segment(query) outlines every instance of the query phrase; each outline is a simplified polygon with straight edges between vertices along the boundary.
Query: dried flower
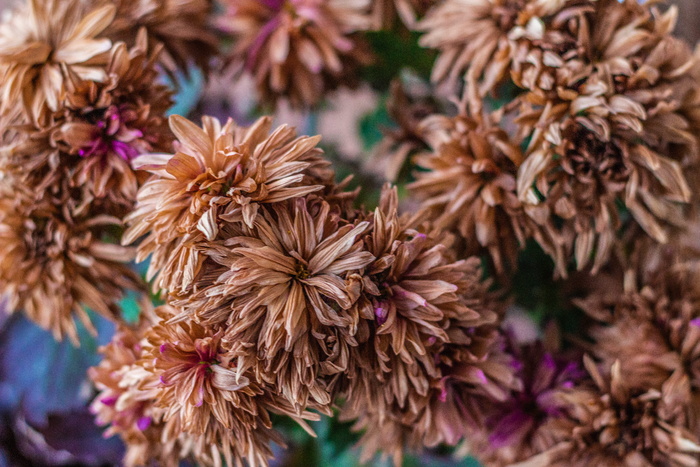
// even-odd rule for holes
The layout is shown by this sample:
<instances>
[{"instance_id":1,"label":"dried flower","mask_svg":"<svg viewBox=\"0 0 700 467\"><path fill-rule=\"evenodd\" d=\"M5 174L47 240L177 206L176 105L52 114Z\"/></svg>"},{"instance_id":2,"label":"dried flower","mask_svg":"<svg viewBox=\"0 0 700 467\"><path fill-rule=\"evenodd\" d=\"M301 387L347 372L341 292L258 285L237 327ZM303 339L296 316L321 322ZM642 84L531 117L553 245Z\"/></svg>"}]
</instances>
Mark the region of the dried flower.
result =
<instances>
[{"instance_id":1,"label":"dried flower","mask_svg":"<svg viewBox=\"0 0 700 467\"><path fill-rule=\"evenodd\" d=\"M537 342L513 348L518 377L522 380L523 386L517 391L512 391L510 397L504 401L490 404L483 410L486 414L484 429L473 433L468 438L471 451L485 465L501 466L513 464L527 459L550 448L550 435L545 425L553 417L559 417L565 413L565 407L557 396L559 392L571 390L583 380L586 375L578 360L571 355L555 354L544 348L547 343Z\"/></svg>"},{"instance_id":2,"label":"dried flower","mask_svg":"<svg viewBox=\"0 0 700 467\"><path fill-rule=\"evenodd\" d=\"M609 368L609 372L601 372L587 356L584 362L592 380L591 384L579 386L573 390L559 393L560 400L567 405L566 416L552 418L548 426L551 448L517 465L523 467L546 465L561 466L614 465L624 467L655 465L677 467L698 465L698 454L700 450L697 438L688 430L684 407L688 400L682 381L685 377L676 372L659 388L634 389L630 387L624 377L621 362L616 362Z\"/></svg>"},{"instance_id":3,"label":"dried flower","mask_svg":"<svg viewBox=\"0 0 700 467\"><path fill-rule=\"evenodd\" d=\"M597 357L608 365L617 360L625 362L621 370L627 385L633 388L659 387L675 373L682 375L683 389L696 398L700 398L700 292L697 266L689 263L664 264L657 271L645 274L641 279L640 289L627 290L622 294L609 294L592 292L590 297L577 302L589 315L600 322L589 331L596 344L591 348ZM694 404L688 410L688 416L692 423L698 423L698 418Z\"/></svg>"},{"instance_id":4,"label":"dried flower","mask_svg":"<svg viewBox=\"0 0 700 467\"><path fill-rule=\"evenodd\" d=\"M436 115L426 118L421 125L421 132L432 151L418 154L415 158L416 165L426 171L416 172L416 181L408 186L417 198L422 201L422 209L434 222L437 228L455 231L464 241L464 246L467 255L478 254L483 250L488 251L497 271L501 273L515 266L518 251L528 238L535 237L547 251L554 252L558 249L555 242L547 237L545 231L532 218L547 219L547 212L535 207L530 217L516 193L516 177L524 156L518 144L510 139L506 131L488 121L488 117L473 118L464 110L457 116L452 118L442 115Z\"/></svg>"},{"instance_id":5,"label":"dried flower","mask_svg":"<svg viewBox=\"0 0 700 467\"><path fill-rule=\"evenodd\" d=\"M560 68L569 70L550 90L534 89L521 96L518 123L530 139L527 155L518 175L518 195L522 202L532 205L547 205L556 216L560 225L555 235L562 238L564 257L556 257L558 264L567 263L571 252L580 270L593 261L593 271L597 270L607 261L618 230L626 226L618 216L618 206L623 205L650 237L661 243L668 242L669 231L682 225L691 196L687 174L697 171L699 142L694 134L698 124L697 62L688 46L670 35L674 25L676 12L673 7L663 14L646 4L640 5L633 1L604 0L595 3L595 8L582 15L573 15L569 26L578 24L580 34L577 40L581 50L561 61Z\"/></svg>"},{"instance_id":6,"label":"dried flower","mask_svg":"<svg viewBox=\"0 0 700 467\"><path fill-rule=\"evenodd\" d=\"M288 97L293 105L303 107L316 105L321 100L326 92L344 84L352 84L356 79L355 70L359 64L367 63L369 58L365 45L352 33L369 29L372 23L366 9L370 2L364 0L349 2L341 0L236 0L225 1L226 11L218 24L224 33L231 36L234 44L229 56L231 62L244 68L254 76L262 101L274 104L280 97Z\"/></svg>"},{"instance_id":7,"label":"dried flower","mask_svg":"<svg viewBox=\"0 0 700 467\"><path fill-rule=\"evenodd\" d=\"M514 56L519 55L526 61L522 50L518 50L518 41L520 37L536 38L541 35L545 26L541 18L557 11L564 4L566 0L449 0L440 3L430 10L424 19L418 23L418 29L426 33L420 40L421 45L439 50L440 54L433 68L432 75L433 82L447 81L453 85L464 75L472 83L479 81L478 93L482 96L491 91L506 78Z\"/></svg>"},{"instance_id":8,"label":"dried flower","mask_svg":"<svg viewBox=\"0 0 700 467\"><path fill-rule=\"evenodd\" d=\"M363 294L356 305L362 321L357 333L358 347L352 350L354 368L349 369L343 418L358 419L354 428L367 430L360 442L363 447L363 459L369 459L377 450L390 454L398 464L406 448L417 450L442 443L455 445L469 429L482 423L480 405L491 397L502 399L507 392L504 387L518 387L506 357L500 350L495 325L499 316L489 308L488 283L482 282L478 259L455 261L448 237L435 231L427 235L411 228L415 220L397 217L397 198L395 190L385 190L379 207L370 219L373 229L365 238L366 247L377 259L368 265L361 280Z\"/></svg>"},{"instance_id":9,"label":"dried flower","mask_svg":"<svg viewBox=\"0 0 700 467\"><path fill-rule=\"evenodd\" d=\"M104 35L115 41L123 41L129 46L134 45L134 39L141 28L145 28L151 44L162 44L165 52L158 59L171 74L177 69L187 72L189 64L193 63L207 72L211 59L217 52L217 38L212 33L208 24L213 8L213 0L111 0L116 6L116 16Z\"/></svg>"},{"instance_id":10,"label":"dried flower","mask_svg":"<svg viewBox=\"0 0 700 467\"><path fill-rule=\"evenodd\" d=\"M57 340L66 335L75 343L79 343L75 317L91 332L96 332L90 321L87 308L111 319L118 319L120 312L117 304L125 290L138 290L142 281L125 265L133 256L130 249L104 242L103 238L119 221L108 216L98 216L87 219L69 217L70 202L54 202L44 199L35 200L20 186L5 187L0 202L0 247L2 251L0 266L0 280L4 292L8 298L8 309L12 311L23 310L28 317L44 328L52 331Z\"/></svg>"},{"instance_id":11,"label":"dried flower","mask_svg":"<svg viewBox=\"0 0 700 467\"><path fill-rule=\"evenodd\" d=\"M0 26L0 68L2 100L1 108L4 113L21 101L26 115L33 120L40 120L47 105L49 110L56 110L63 99L65 74L67 69L84 79L103 81L106 77L104 66L112 44L109 39L98 37L114 18L115 8L110 4L95 8L88 7L83 0L29 0L27 4L13 11Z\"/></svg>"},{"instance_id":12,"label":"dried flower","mask_svg":"<svg viewBox=\"0 0 700 467\"><path fill-rule=\"evenodd\" d=\"M227 321L225 340L242 371L253 367L262 380L274 385L289 402L305 409L310 399L322 407L330 405L329 381L347 368L348 346L354 343L352 335L358 319L349 312L356 298L345 277L367 265L374 257L364 250L358 237L368 229L367 221L354 225L342 225L325 202L300 198L263 208L253 228L227 236L225 240L209 243L203 247L205 253L225 268L218 277L212 272L207 275L215 278L196 283L197 293L180 303L187 312L203 322L220 324Z\"/></svg>"},{"instance_id":13,"label":"dried flower","mask_svg":"<svg viewBox=\"0 0 700 467\"><path fill-rule=\"evenodd\" d=\"M319 420L317 416L306 412L297 411L274 391L253 381L251 373L242 373L223 348L221 340L222 331L199 325L193 322L170 323L166 320L177 315L179 311L166 306L156 310L162 320L145 334L149 344L144 357L139 363L146 371L157 376L159 380L156 397L157 405L163 409L164 437L173 439L184 433L193 436L193 451L195 458L211 455L215 457L207 465L218 465L217 452L209 450L208 445L214 444L231 465L240 465L243 458L247 458L251 465L265 465L271 454L269 445L271 441L282 442L281 438L272 430L269 411L290 416L303 423L302 418Z\"/></svg>"},{"instance_id":14,"label":"dried flower","mask_svg":"<svg viewBox=\"0 0 700 467\"><path fill-rule=\"evenodd\" d=\"M155 175L139 190L137 207L126 219L130 227L124 232L123 243L128 244L147 234L139 247L137 260L141 261L152 254L148 275L149 280L156 276L154 288L171 291L188 289L199 270L204 257L195 249L196 244L217 239L220 221L241 222L251 227L254 223L260 206L266 203L275 203L323 189L321 177L326 177L325 171L328 165L320 156L321 152L316 146L320 137L296 137L295 130L283 125L270 134L271 120L263 117L249 128L238 127L231 119L222 127L218 120L208 117L203 118L203 130L180 116L172 116L169 123L179 142L175 155L160 154L146 155L139 158L134 165Z\"/></svg>"}]
</instances>

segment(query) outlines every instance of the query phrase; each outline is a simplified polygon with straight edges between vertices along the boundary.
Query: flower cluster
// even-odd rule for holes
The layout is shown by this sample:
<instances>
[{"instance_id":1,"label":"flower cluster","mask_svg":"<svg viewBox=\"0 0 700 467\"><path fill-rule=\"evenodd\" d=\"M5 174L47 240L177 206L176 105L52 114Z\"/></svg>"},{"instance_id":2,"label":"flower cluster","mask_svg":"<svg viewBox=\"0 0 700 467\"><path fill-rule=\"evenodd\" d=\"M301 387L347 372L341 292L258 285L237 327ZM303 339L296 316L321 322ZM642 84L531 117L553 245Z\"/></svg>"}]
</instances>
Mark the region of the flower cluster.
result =
<instances>
[{"instance_id":1,"label":"flower cluster","mask_svg":"<svg viewBox=\"0 0 700 467\"><path fill-rule=\"evenodd\" d=\"M124 4L118 7L109 2L77 0L32 0L8 13L0 27L0 71L2 75L0 116L4 129L0 150L3 238L2 289L8 296L11 310L25 310L31 318L60 337L67 335L78 342L73 315L91 329L87 308L113 319L119 319L118 302L126 289L142 290L141 280L124 264L133 259L133 249L117 246L123 217L133 209L137 192L145 176L132 168L132 160L141 153L171 151L173 138L164 115L172 103L172 90L159 83L157 64L172 42L156 42L148 28L132 32L129 43L113 40L124 19Z\"/></svg>"},{"instance_id":2,"label":"flower cluster","mask_svg":"<svg viewBox=\"0 0 700 467\"><path fill-rule=\"evenodd\" d=\"M489 253L497 270L514 261L525 239L533 238L556 262L558 275L565 276L570 264L596 271L605 265L620 238L619 233L640 226L649 237L662 244L683 227L691 205L691 186L697 176L700 121L698 117L697 60L687 44L671 35L678 14L675 6L662 13L655 5L634 1L447 0L432 8L416 27L425 32L420 42L439 51L432 78L454 89L464 85L458 116L431 117L423 123L423 138L430 143L430 150L419 153L414 162L422 170L413 188L430 216L468 241L476 235L481 246Z\"/></svg>"}]
</instances>

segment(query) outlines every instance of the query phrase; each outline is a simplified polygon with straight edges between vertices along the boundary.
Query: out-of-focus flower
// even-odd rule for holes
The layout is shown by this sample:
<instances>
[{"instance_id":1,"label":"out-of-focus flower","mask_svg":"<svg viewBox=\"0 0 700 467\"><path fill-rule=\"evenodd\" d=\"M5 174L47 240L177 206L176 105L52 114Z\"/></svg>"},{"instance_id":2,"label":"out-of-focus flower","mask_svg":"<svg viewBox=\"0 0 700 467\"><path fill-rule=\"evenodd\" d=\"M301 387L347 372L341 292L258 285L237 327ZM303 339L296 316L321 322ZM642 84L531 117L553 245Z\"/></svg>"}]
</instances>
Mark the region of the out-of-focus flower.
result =
<instances>
[{"instance_id":1,"label":"out-of-focus flower","mask_svg":"<svg viewBox=\"0 0 700 467\"><path fill-rule=\"evenodd\" d=\"M238 127L231 119L223 127L217 119L204 117L202 129L179 115L170 118L171 129L179 141L175 155L161 154L144 155L135 161L135 166L154 174L139 191L136 209L126 219L129 225L123 237L123 244L132 243L143 235L147 235L139 246L137 259L141 261L152 254L148 275L149 280L155 276L154 288L171 291L188 289L199 270L204 258L195 247L199 243L217 239L221 220L228 222L241 222L251 228L257 217L260 206L302 196L323 189L322 183L329 182L328 163L320 157L321 150L316 147L321 137L297 137L294 129L283 125L270 134L271 122L269 118L261 118L249 128Z\"/></svg>"},{"instance_id":2,"label":"out-of-focus flower","mask_svg":"<svg viewBox=\"0 0 700 467\"><path fill-rule=\"evenodd\" d=\"M514 363L517 367L517 376L524 382L519 391L512 391L510 397L503 401L490 404L484 410L486 415L483 429L472 432L467 441L471 451L484 465L504 466L528 459L550 447L549 432L544 427L551 417L564 415L565 407L557 397L558 392L572 390L586 375L580 363L580 356L558 354L545 348L546 343L537 342L529 345L512 348L515 358Z\"/></svg>"},{"instance_id":3,"label":"out-of-focus flower","mask_svg":"<svg viewBox=\"0 0 700 467\"><path fill-rule=\"evenodd\" d=\"M217 52L217 39L208 25L214 8L213 0L109 0L116 5L116 14L114 20L103 34L114 41L124 41L128 46L132 46L140 28L146 28L150 44L162 44L165 52L158 59L170 73L177 69L187 72L189 64L195 64L206 72L210 65L210 60Z\"/></svg>"},{"instance_id":4,"label":"out-of-focus flower","mask_svg":"<svg viewBox=\"0 0 700 467\"><path fill-rule=\"evenodd\" d=\"M41 198L35 200L25 187L3 187L3 194L0 200L0 248L2 252L0 264L0 279L3 291L8 297L8 311L24 310L28 317L44 328L52 331L55 337L59 339L66 335L77 344L78 338L75 319L79 319L86 328L95 332L86 309L97 312L110 319L119 319L121 309L116 305L126 290L138 290L142 286L139 277L124 264L134 257L131 249L104 242L102 238L119 223L117 219L104 215L87 219L71 217L70 202L54 202Z\"/></svg>"},{"instance_id":5,"label":"out-of-focus flower","mask_svg":"<svg viewBox=\"0 0 700 467\"><path fill-rule=\"evenodd\" d=\"M430 115L440 113L440 106L436 99L430 95L430 90L425 88L421 89L419 83L409 83L405 85L401 80L393 80L390 87L390 95L386 105L391 118L396 122L397 128L385 131L382 141L373 150L373 155L367 162L367 169L375 173L379 172L388 181L395 183L411 155L420 150L425 149L426 143L421 130L421 123Z\"/></svg>"},{"instance_id":6,"label":"out-of-focus flower","mask_svg":"<svg viewBox=\"0 0 700 467\"><path fill-rule=\"evenodd\" d=\"M592 291L590 296L577 302L589 315L600 322L589 331L596 344L590 348L598 358L608 365L617 360L625 362L621 370L627 385L634 388L660 387L673 373L685 376L678 382L683 384L683 390L694 397L695 404L700 400L700 291L697 265L686 263L664 263L658 270L644 274L640 279L639 287L616 295ZM690 422L698 424L697 405L688 406L688 415ZM700 433L700 426L695 426L696 433Z\"/></svg>"},{"instance_id":7,"label":"out-of-focus flower","mask_svg":"<svg viewBox=\"0 0 700 467\"><path fill-rule=\"evenodd\" d=\"M468 255L478 254L483 250L488 252L498 273L502 273L514 267L518 252L528 238L536 238L547 252L554 253L558 248L557 243L546 235L546 231L536 220L545 225L549 222L546 207L529 208L534 212L528 213L517 195L517 174L524 157L521 149L500 126L488 121L488 117L472 118L464 110L459 116L436 115L426 118L421 124L420 132L432 151L419 153L415 158L416 165L425 171L416 172L416 181L409 185L412 192L422 203L421 208L434 222L436 227L453 231L463 239L463 247Z\"/></svg>"},{"instance_id":8,"label":"out-of-focus flower","mask_svg":"<svg viewBox=\"0 0 700 467\"><path fill-rule=\"evenodd\" d=\"M347 369L349 346L355 343L353 336L359 319L349 311L357 298L346 279L347 274L355 273L373 260L373 256L362 248L362 242L357 238L369 228L367 222L343 226L326 201L297 199L264 207L253 228L228 235L220 242L210 242L203 248L206 254L223 267L216 278L214 269L196 285L197 293L181 302L187 313L204 322L217 324L228 323L224 339L241 372L253 367L261 379L275 385L283 396L291 403L304 408L312 401L325 408L331 403L329 382Z\"/></svg>"},{"instance_id":9,"label":"out-of-focus flower","mask_svg":"<svg viewBox=\"0 0 700 467\"><path fill-rule=\"evenodd\" d=\"M352 85L357 81L356 68L370 60L367 46L352 33L369 29L371 25L367 0L354 1L334 0L226 0L225 4L226 10L218 24L223 33L230 36L234 44L227 58L231 63L243 67L254 76L262 101L274 104L279 98L288 97L293 105L301 107L315 106L327 92L341 85Z\"/></svg>"},{"instance_id":10,"label":"out-of-focus flower","mask_svg":"<svg viewBox=\"0 0 700 467\"><path fill-rule=\"evenodd\" d=\"M624 377L623 363L617 361L606 371L602 371L586 356L584 362L591 379L590 383L580 385L569 391L558 392L559 401L566 405L566 416L551 418L545 428L548 432L550 448L516 465L524 467L547 465L566 466L612 465L626 467L654 465L677 467L698 465L697 457L700 450L696 436L689 431L685 409L689 396L684 390L683 381L686 377L680 373L675 373L658 388L635 389L630 386Z\"/></svg>"},{"instance_id":11,"label":"out-of-focus flower","mask_svg":"<svg viewBox=\"0 0 700 467\"><path fill-rule=\"evenodd\" d=\"M83 0L29 0L26 4L12 11L0 26L0 54L1 100L0 109L6 113L11 106L23 105L25 115L34 120L41 120L46 108L56 110L62 101L65 93L64 84L66 70L84 78L102 82L106 77L105 68L109 51L112 46L110 39L98 37L114 18L115 7L109 4L98 7L87 6Z\"/></svg>"},{"instance_id":12,"label":"out-of-focus flower","mask_svg":"<svg viewBox=\"0 0 700 467\"><path fill-rule=\"evenodd\" d=\"M500 350L495 325L499 317L490 307L490 300L477 259L456 261L447 236L438 232L422 233L414 229L415 219L399 218L396 211L398 202L395 190L385 190L379 207L370 218L373 230L365 238L366 247L376 258L366 269L361 279L362 295L356 306L362 319L357 333L358 347L352 349L352 363L343 395L345 399L343 418L358 419L354 428L366 430L361 441L364 459L369 459L378 451L389 454L399 463L405 449L417 450L442 443L455 445L469 429L482 423L480 405L490 398L502 399L510 388L519 387L507 358Z\"/></svg>"}]
</instances>

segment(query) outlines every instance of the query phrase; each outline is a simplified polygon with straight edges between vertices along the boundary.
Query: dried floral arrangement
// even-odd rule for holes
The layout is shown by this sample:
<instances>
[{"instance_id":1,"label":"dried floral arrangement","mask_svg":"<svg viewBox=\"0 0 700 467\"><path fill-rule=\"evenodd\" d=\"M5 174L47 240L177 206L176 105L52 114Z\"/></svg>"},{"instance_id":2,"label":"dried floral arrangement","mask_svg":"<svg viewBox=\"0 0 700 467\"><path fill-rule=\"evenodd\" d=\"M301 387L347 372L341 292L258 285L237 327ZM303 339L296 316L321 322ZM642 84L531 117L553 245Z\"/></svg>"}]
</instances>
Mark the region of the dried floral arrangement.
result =
<instances>
[{"instance_id":1,"label":"dried floral arrangement","mask_svg":"<svg viewBox=\"0 0 700 467\"><path fill-rule=\"evenodd\" d=\"M700 253L697 192L700 163L700 53L673 35L678 9L657 0L111 0L28 0L5 12L0 29L0 286L8 316L0 320L0 338L13 341L1 328L21 314L79 350L110 321L115 324L88 371L90 409L105 438L121 439L123 465L319 465L388 462L395 465L576 466L700 466ZM0 431L0 465L12 465L6 439L21 439L15 419ZM0 341L0 397L10 354ZM25 465L68 465L78 457L46 458ZM106 458L94 457L84 464L103 465Z\"/></svg>"}]
</instances>

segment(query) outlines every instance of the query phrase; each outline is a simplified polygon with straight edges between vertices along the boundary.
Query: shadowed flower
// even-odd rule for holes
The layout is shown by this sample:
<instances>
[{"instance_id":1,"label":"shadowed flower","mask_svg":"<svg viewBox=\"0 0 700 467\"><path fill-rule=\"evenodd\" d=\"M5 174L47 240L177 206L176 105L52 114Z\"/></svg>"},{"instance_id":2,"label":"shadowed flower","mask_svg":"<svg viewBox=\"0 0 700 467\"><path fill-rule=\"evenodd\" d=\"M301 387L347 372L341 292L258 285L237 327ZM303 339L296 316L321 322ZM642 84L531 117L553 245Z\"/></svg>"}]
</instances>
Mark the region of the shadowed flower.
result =
<instances>
[{"instance_id":1,"label":"shadowed flower","mask_svg":"<svg viewBox=\"0 0 700 467\"><path fill-rule=\"evenodd\" d=\"M264 208L253 228L206 245L205 253L224 267L224 271L212 280L195 284L198 291L193 297L181 302L187 313L206 323L227 323L225 341L242 372L253 367L263 380L275 385L291 404L305 409L311 399L324 408L331 404L328 382L347 369L348 345L354 345L353 333L358 319L349 312L356 298L345 277L373 261L373 256L362 249L362 243L356 238L368 229L366 221L355 225L341 225L326 201L298 199Z\"/></svg>"},{"instance_id":2,"label":"shadowed flower","mask_svg":"<svg viewBox=\"0 0 700 467\"><path fill-rule=\"evenodd\" d=\"M202 129L180 116L171 116L169 125L179 141L176 154L155 154L142 156L135 161L135 166L154 174L139 191L136 209L126 218L129 227L124 234L123 244L132 243L142 236L147 235L139 246L137 259L142 262L148 255L152 255L148 273L149 280L155 276L154 288L171 291L187 289L199 271L203 258L195 248L196 244L217 239L220 221L241 222L250 227L254 224L260 206L267 203L275 203L323 189L321 176L325 177L328 164L320 156L321 150L316 147L321 137L297 137L293 128L282 126L270 133L271 118L261 118L249 128L238 127L231 119L223 126L214 118L204 117Z\"/></svg>"},{"instance_id":3,"label":"shadowed flower","mask_svg":"<svg viewBox=\"0 0 700 467\"><path fill-rule=\"evenodd\" d=\"M558 393L559 400L566 405L566 416L552 418L547 426L551 448L516 465L520 467L532 467L544 465L559 466L576 466L605 465L625 467L647 466L651 465L677 467L697 466L700 449L697 438L688 430L685 406L688 402L688 395L684 391L682 381L685 377L675 372L660 388L632 389L623 376L624 372L619 361L608 367L610 372L601 372L589 358L585 357L584 362L592 381L568 391Z\"/></svg>"},{"instance_id":4,"label":"shadowed flower","mask_svg":"<svg viewBox=\"0 0 700 467\"><path fill-rule=\"evenodd\" d=\"M549 433L545 427L549 418L564 415L564 406L557 397L558 392L572 390L586 375L580 363L580 359L567 358L563 355L553 354L546 350L542 342L516 347L514 352L517 375L524 382L520 391L512 391L510 397L504 401L491 404L483 410L486 414L484 429L470 434L468 441L472 452L484 465L503 466L527 459L549 448Z\"/></svg>"},{"instance_id":5,"label":"shadowed flower","mask_svg":"<svg viewBox=\"0 0 700 467\"><path fill-rule=\"evenodd\" d=\"M66 69L83 78L102 81L107 77L103 66L107 64L107 54L113 44L108 38L97 38L114 18L115 7L110 4L95 8L88 7L83 0L29 0L25 5L14 10L0 26L0 47L1 107L4 112L21 100L26 115L35 120L40 120L47 105L49 110L56 110L63 99L65 74Z\"/></svg>"},{"instance_id":6,"label":"shadowed flower","mask_svg":"<svg viewBox=\"0 0 700 467\"><path fill-rule=\"evenodd\" d=\"M129 47L133 44L138 31L142 28L146 30L151 44L162 44L165 52L158 59L171 74L177 69L187 72L189 64L193 63L207 72L211 59L217 52L217 39L208 25L213 8L213 0L111 0L116 6L116 15L112 23L105 32L105 36L115 41L124 41Z\"/></svg>"},{"instance_id":7,"label":"shadowed flower","mask_svg":"<svg viewBox=\"0 0 700 467\"><path fill-rule=\"evenodd\" d=\"M606 294L593 292L589 298L576 302L591 316L602 323L588 331L596 344L592 348L598 358L608 365L617 360L627 363L621 370L626 383L632 388L659 387L674 373L685 376L682 380L684 390L700 402L700 291L697 265L685 263L668 264L664 263L658 271L647 274L642 278L643 282L638 290L626 290L624 294ZM700 421L694 404L689 410L688 415L691 422L696 424Z\"/></svg>"},{"instance_id":8,"label":"shadowed flower","mask_svg":"<svg viewBox=\"0 0 700 467\"><path fill-rule=\"evenodd\" d=\"M262 101L274 104L281 97L288 97L292 104L301 107L313 106L323 98L326 92L344 84L353 84L356 80L356 69L358 65L368 63L369 57L366 45L352 33L369 29L372 23L368 13L369 1L317 0L226 0L225 4L226 10L218 23L221 30L232 39L234 44L228 58L233 64L240 65L254 76Z\"/></svg>"},{"instance_id":9,"label":"shadowed flower","mask_svg":"<svg viewBox=\"0 0 700 467\"><path fill-rule=\"evenodd\" d=\"M8 310L13 311L23 310L27 316L42 327L51 331L58 340L67 335L73 342L78 343L77 327L73 319L78 319L90 332L95 332L86 309L97 312L110 319L118 319L121 311L117 305L125 290L137 290L141 288L139 277L124 264L133 258L133 250L104 242L100 239L119 222L107 216L98 216L87 220L64 217L70 203L53 203L46 200L34 200L19 187L2 187L7 191L0 200L0 282L8 300Z\"/></svg>"},{"instance_id":10,"label":"shadowed flower","mask_svg":"<svg viewBox=\"0 0 700 467\"><path fill-rule=\"evenodd\" d=\"M527 154L518 174L518 196L522 202L532 206L546 204L557 217L557 235L562 238L565 256L554 258L560 265L573 256L580 270L592 262L594 272L607 261L618 230L636 222L656 242L667 243L671 231L683 225L691 197L690 183L697 172L700 143L697 138L698 118L697 61L687 44L671 36L677 13L674 7L662 14L648 3L640 4L634 1L603 0L594 3L595 8L582 15L572 15L568 26L578 30L577 43L581 50L561 61L560 67L571 71L566 79L558 80L550 91L534 89L520 96L517 122L530 138ZM619 206L624 206L632 216L624 224L618 216Z\"/></svg>"},{"instance_id":11,"label":"shadowed flower","mask_svg":"<svg viewBox=\"0 0 700 467\"><path fill-rule=\"evenodd\" d=\"M535 222L533 217L547 223L547 209L533 207L530 217L516 194L516 176L524 157L521 149L508 135L505 130L487 121L488 117L472 118L465 111L453 118L437 114L426 118L421 125L421 133L432 151L419 153L415 158L416 165L425 171L416 172L416 181L409 185L409 189L422 203L421 208L432 219L437 228L446 229L459 234L468 255L479 254L483 250L488 252L498 273L503 273L514 266L518 252L528 238L536 238L547 252L556 252L556 243L545 236L545 230Z\"/></svg>"},{"instance_id":12,"label":"shadowed flower","mask_svg":"<svg viewBox=\"0 0 700 467\"><path fill-rule=\"evenodd\" d=\"M353 364L345 384L343 418L358 419L354 428L367 430L360 442L363 448L363 459L369 459L378 451L391 455L399 464L405 448L415 450L443 443L453 445L460 441L468 429L481 423L480 404L492 397L500 400L507 392L506 388L519 387L507 358L500 350L495 326L499 316L489 308L492 304L477 259L455 261L448 235L432 232L426 235L412 228L416 220L398 216L396 190L385 189L379 207L369 219L373 229L365 238L366 249L377 258L366 267L361 280L362 294L356 306L362 319L357 334L358 345L351 353Z\"/></svg>"}]
</instances>

